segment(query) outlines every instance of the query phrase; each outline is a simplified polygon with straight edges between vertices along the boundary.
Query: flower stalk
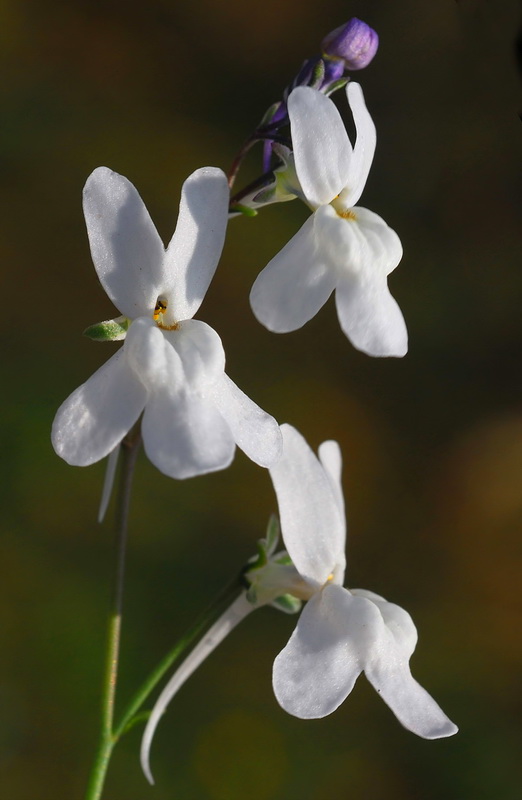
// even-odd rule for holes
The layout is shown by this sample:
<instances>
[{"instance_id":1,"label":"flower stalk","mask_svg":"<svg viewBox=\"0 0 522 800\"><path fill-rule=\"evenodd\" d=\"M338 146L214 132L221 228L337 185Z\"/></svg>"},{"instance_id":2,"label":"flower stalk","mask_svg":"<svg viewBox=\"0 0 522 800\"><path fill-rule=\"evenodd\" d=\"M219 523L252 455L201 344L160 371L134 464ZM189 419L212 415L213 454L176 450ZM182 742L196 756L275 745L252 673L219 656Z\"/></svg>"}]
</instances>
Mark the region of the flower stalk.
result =
<instances>
[{"instance_id":1,"label":"flower stalk","mask_svg":"<svg viewBox=\"0 0 522 800\"><path fill-rule=\"evenodd\" d=\"M116 535L117 563L109 617L102 704L102 720L98 747L89 779L85 800L100 800L113 750L121 737L137 724L148 719L150 712L141 709L151 693L176 660L219 618L225 608L229 606L244 589L243 570L227 585L152 671L132 697L123 711L119 720L115 723L114 714L121 630L125 559L128 524L128 516L134 468L141 441L140 429L134 429L123 441L117 516Z\"/></svg>"},{"instance_id":2,"label":"flower stalk","mask_svg":"<svg viewBox=\"0 0 522 800\"><path fill-rule=\"evenodd\" d=\"M122 714L120 720L114 729L114 743L137 722L148 719L149 712L141 712L141 708L155 687L178 658L220 617L223 611L240 593L244 589L243 578L243 571L227 585L207 608L196 620L192 626L176 643L153 670L134 694Z\"/></svg>"},{"instance_id":3,"label":"flower stalk","mask_svg":"<svg viewBox=\"0 0 522 800\"><path fill-rule=\"evenodd\" d=\"M88 784L86 800L100 800L108 765L113 748L117 740L113 734L113 723L119 659L122 619L126 548L128 535L128 518L134 469L141 442L141 436L139 424L122 440L121 451L120 480L118 493L116 523L116 563L108 623L107 640L102 696L102 704L101 727L98 747Z\"/></svg>"}]
</instances>

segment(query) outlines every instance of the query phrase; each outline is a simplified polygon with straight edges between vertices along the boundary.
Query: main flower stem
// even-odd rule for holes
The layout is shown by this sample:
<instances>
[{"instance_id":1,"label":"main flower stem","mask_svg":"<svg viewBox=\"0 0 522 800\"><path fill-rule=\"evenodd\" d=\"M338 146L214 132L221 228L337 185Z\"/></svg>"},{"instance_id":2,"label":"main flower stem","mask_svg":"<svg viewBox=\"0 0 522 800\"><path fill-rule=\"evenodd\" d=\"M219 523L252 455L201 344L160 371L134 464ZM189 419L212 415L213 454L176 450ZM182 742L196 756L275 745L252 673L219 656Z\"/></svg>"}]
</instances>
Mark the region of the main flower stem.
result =
<instances>
[{"instance_id":1,"label":"main flower stem","mask_svg":"<svg viewBox=\"0 0 522 800\"><path fill-rule=\"evenodd\" d=\"M234 579L215 599L161 661L139 688L125 708L118 723L114 724L114 711L119 655L122 614L123 589L129 508L134 468L141 441L139 428L135 428L122 442L116 526L116 569L108 623L107 644L103 685L101 729L98 747L89 779L85 800L100 800L105 782L109 762L116 743L134 724L147 718L148 714L140 711L145 701L175 660L202 634L213 624L244 588L242 570Z\"/></svg>"},{"instance_id":2,"label":"main flower stem","mask_svg":"<svg viewBox=\"0 0 522 800\"><path fill-rule=\"evenodd\" d=\"M118 493L116 524L116 564L108 624L106 653L102 699L102 714L99 744L87 787L86 800L99 800L101 795L112 750L116 742L113 732L114 709L118 669L122 616L123 593L129 509L134 468L141 441L140 429L137 425L124 439L121 446L120 479Z\"/></svg>"}]
</instances>

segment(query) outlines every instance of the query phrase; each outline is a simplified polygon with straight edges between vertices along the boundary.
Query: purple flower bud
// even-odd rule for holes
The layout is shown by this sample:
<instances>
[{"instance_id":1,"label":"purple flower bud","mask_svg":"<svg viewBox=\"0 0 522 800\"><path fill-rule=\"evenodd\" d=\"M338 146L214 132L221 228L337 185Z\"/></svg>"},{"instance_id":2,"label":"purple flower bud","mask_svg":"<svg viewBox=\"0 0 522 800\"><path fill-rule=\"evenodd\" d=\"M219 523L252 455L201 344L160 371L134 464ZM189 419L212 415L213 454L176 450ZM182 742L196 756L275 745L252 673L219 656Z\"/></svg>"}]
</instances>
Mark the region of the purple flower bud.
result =
<instances>
[{"instance_id":1,"label":"purple flower bud","mask_svg":"<svg viewBox=\"0 0 522 800\"><path fill-rule=\"evenodd\" d=\"M358 70L364 68L371 62L377 51L379 39L377 34L372 28L362 21L353 17L349 22L339 27L327 35L322 42L322 49L325 56L344 61L347 70Z\"/></svg>"}]
</instances>

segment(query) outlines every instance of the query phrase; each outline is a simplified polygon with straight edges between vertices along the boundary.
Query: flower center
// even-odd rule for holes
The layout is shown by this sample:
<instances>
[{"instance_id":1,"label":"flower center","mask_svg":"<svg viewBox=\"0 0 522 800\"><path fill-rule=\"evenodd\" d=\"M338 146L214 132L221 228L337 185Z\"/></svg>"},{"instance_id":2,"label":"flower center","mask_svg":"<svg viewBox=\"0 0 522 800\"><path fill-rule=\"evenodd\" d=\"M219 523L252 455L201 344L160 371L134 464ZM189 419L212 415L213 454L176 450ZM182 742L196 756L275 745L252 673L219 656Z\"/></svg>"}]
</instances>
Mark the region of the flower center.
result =
<instances>
[{"instance_id":1,"label":"flower center","mask_svg":"<svg viewBox=\"0 0 522 800\"><path fill-rule=\"evenodd\" d=\"M355 211L346 201L348 197L347 193L348 189L346 188L332 200L330 204L334 209L339 217L343 219L355 221L357 218Z\"/></svg>"},{"instance_id":2,"label":"flower center","mask_svg":"<svg viewBox=\"0 0 522 800\"><path fill-rule=\"evenodd\" d=\"M159 298L158 297L155 307L153 315L153 319L157 324L160 329L165 330L177 330L179 326L175 321L173 324L169 325L164 324L163 317L167 310L167 306L168 304L166 300Z\"/></svg>"},{"instance_id":3,"label":"flower center","mask_svg":"<svg viewBox=\"0 0 522 800\"><path fill-rule=\"evenodd\" d=\"M357 216L356 215L352 209L347 209L341 211L337 210L337 214L342 218L348 220L357 220Z\"/></svg>"},{"instance_id":4,"label":"flower center","mask_svg":"<svg viewBox=\"0 0 522 800\"><path fill-rule=\"evenodd\" d=\"M159 298L156 303L154 312L153 317L156 322L159 322L160 316L164 314L167 308L167 303Z\"/></svg>"}]
</instances>

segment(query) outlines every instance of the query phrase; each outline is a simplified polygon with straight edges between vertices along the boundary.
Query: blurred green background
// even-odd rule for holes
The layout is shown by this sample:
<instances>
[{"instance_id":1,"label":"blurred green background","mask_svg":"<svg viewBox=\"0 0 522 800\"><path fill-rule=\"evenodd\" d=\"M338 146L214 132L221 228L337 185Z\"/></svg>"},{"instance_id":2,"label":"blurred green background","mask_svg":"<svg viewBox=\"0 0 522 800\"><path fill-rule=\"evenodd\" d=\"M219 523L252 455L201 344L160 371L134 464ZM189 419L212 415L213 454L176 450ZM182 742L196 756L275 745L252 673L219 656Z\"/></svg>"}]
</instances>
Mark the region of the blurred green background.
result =
<instances>
[{"instance_id":1,"label":"blurred green background","mask_svg":"<svg viewBox=\"0 0 522 800\"><path fill-rule=\"evenodd\" d=\"M454 739L426 743L404 730L362 677L345 705L326 720L302 722L280 711L271 691L271 665L296 621L265 608L236 630L179 694L160 726L151 754L157 787L148 788L138 763L140 731L131 732L115 752L106 798L171 800L319 800L332 796L357 800L514 800L520 796L521 770L522 399L520 346L522 337L520 88L514 53L520 13L516 0L403 0L399 1L269 0L254 5L230 0L1 1L1 95L0 158L4 199L0 240L5 308L1 318L4 356L1 573L0 764L2 796L14 800L71 800L82 796L96 738L108 589L112 566L112 512L101 528L95 521L105 465L74 469L56 457L49 442L49 428L59 403L105 361L116 345L96 345L80 336L86 325L114 315L92 269L81 209L81 189L92 168L107 164L136 184L164 240L174 231L181 183L194 168L209 164L227 168L244 138L328 31L356 15L379 32L382 46L373 64L359 75L379 136L376 160L362 201L400 233L406 255L389 282L410 327L410 351L404 360L374 360L355 351L340 332L332 301L302 330L282 337L258 326L249 309L248 293L255 276L305 220L308 211L297 202L268 208L256 218L232 220L222 261L199 316L217 329L224 342L230 375L262 407L299 428L315 448L324 438L337 438L343 448L349 525L347 585L368 588L409 609L421 633L412 671L462 729ZM125 698L253 550L276 503L268 475L239 454L230 470L180 483L162 476L143 457L138 464L133 500L126 590L120 696Z\"/></svg>"}]
</instances>

